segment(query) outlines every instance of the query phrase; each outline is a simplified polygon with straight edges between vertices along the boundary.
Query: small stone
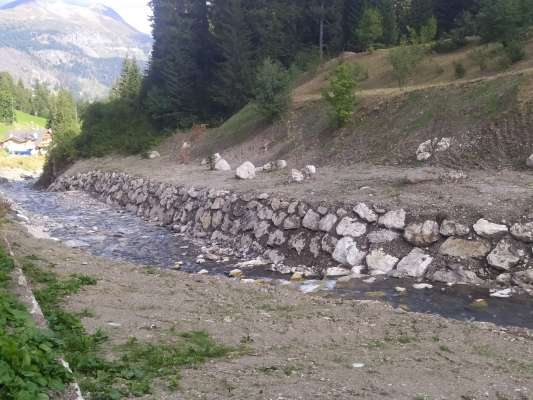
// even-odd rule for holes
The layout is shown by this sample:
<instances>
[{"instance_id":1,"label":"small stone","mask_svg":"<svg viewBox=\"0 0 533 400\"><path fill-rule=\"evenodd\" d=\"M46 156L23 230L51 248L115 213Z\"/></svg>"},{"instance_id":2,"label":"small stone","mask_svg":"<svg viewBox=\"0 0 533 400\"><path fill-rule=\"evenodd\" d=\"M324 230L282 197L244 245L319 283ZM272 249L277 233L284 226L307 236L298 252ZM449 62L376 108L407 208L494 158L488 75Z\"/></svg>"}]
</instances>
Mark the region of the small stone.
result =
<instances>
[{"instance_id":1,"label":"small stone","mask_svg":"<svg viewBox=\"0 0 533 400\"><path fill-rule=\"evenodd\" d=\"M302 272L296 271L296 273L295 271L291 277L291 280L294 281L300 281L304 279L304 276Z\"/></svg>"},{"instance_id":2,"label":"small stone","mask_svg":"<svg viewBox=\"0 0 533 400\"><path fill-rule=\"evenodd\" d=\"M296 183L301 183L303 182L305 178L303 173L300 171L296 169L292 169L290 175L290 181Z\"/></svg>"},{"instance_id":3,"label":"small stone","mask_svg":"<svg viewBox=\"0 0 533 400\"><path fill-rule=\"evenodd\" d=\"M151 151L148 153L148 157L149 159L153 159L160 158L161 157L159 152L155 151Z\"/></svg>"},{"instance_id":4,"label":"small stone","mask_svg":"<svg viewBox=\"0 0 533 400\"><path fill-rule=\"evenodd\" d=\"M317 168L313 165L306 165L303 170L303 173L309 177L316 174L317 172Z\"/></svg>"},{"instance_id":5,"label":"small stone","mask_svg":"<svg viewBox=\"0 0 533 400\"><path fill-rule=\"evenodd\" d=\"M436 242L440 239L439 226L437 222L428 220L420 224L411 224L406 227L404 233L404 238L410 243L416 246L425 247L430 245Z\"/></svg>"},{"instance_id":6,"label":"small stone","mask_svg":"<svg viewBox=\"0 0 533 400\"><path fill-rule=\"evenodd\" d=\"M326 276L329 277L336 277L347 276L351 274L351 272L349 269L338 267L331 267L326 270Z\"/></svg>"},{"instance_id":7,"label":"small stone","mask_svg":"<svg viewBox=\"0 0 533 400\"><path fill-rule=\"evenodd\" d=\"M400 234L394 231L385 229L381 229L370 233L367 237L370 243L373 244L381 244L391 242L400 238Z\"/></svg>"},{"instance_id":8,"label":"small stone","mask_svg":"<svg viewBox=\"0 0 533 400\"><path fill-rule=\"evenodd\" d=\"M224 159L220 158L215 164L214 169L218 171L231 171L231 167L228 162Z\"/></svg>"},{"instance_id":9,"label":"small stone","mask_svg":"<svg viewBox=\"0 0 533 400\"><path fill-rule=\"evenodd\" d=\"M351 367L356 369L365 367L365 364L361 363L354 363L351 365L353 366Z\"/></svg>"},{"instance_id":10,"label":"small stone","mask_svg":"<svg viewBox=\"0 0 533 400\"><path fill-rule=\"evenodd\" d=\"M406 288L400 287L395 287L395 291L399 293L403 293L406 292Z\"/></svg>"},{"instance_id":11,"label":"small stone","mask_svg":"<svg viewBox=\"0 0 533 400\"><path fill-rule=\"evenodd\" d=\"M397 269L400 274L404 274L411 277L420 277L424 276L428 268L434 259L422 250L418 248L414 248L411 252L398 263Z\"/></svg>"},{"instance_id":12,"label":"small stone","mask_svg":"<svg viewBox=\"0 0 533 400\"><path fill-rule=\"evenodd\" d=\"M376 222L378 219L377 214L373 211L364 203L358 203L353 209L354 212L362 219L370 223Z\"/></svg>"},{"instance_id":13,"label":"small stone","mask_svg":"<svg viewBox=\"0 0 533 400\"><path fill-rule=\"evenodd\" d=\"M209 271L205 269L201 269L201 270L197 272L197 274L202 275L208 274L209 272Z\"/></svg>"},{"instance_id":14,"label":"small stone","mask_svg":"<svg viewBox=\"0 0 533 400\"><path fill-rule=\"evenodd\" d=\"M303 217L302 225L306 228L315 231L319 229L319 227L320 215L313 210L311 208L306 214L304 218Z\"/></svg>"},{"instance_id":15,"label":"small stone","mask_svg":"<svg viewBox=\"0 0 533 400\"><path fill-rule=\"evenodd\" d=\"M485 219L479 219L473 227L476 233L480 236L487 238L492 238L504 235L509 231L506 225L502 225L493 223Z\"/></svg>"},{"instance_id":16,"label":"small stone","mask_svg":"<svg viewBox=\"0 0 533 400\"><path fill-rule=\"evenodd\" d=\"M468 240L453 238L448 238L441 246L439 250L440 254L460 258L484 258L491 250L490 244L488 242L481 240Z\"/></svg>"},{"instance_id":17,"label":"small stone","mask_svg":"<svg viewBox=\"0 0 533 400\"><path fill-rule=\"evenodd\" d=\"M338 219L336 215L332 214L328 214L321 219L318 226L319 230L323 231L324 232L330 232L337 221Z\"/></svg>"},{"instance_id":18,"label":"small stone","mask_svg":"<svg viewBox=\"0 0 533 400\"><path fill-rule=\"evenodd\" d=\"M530 155L526 162L527 167L532 168L533 168L533 154L531 155Z\"/></svg>"},{"instance_id":19,"label":"small stone","mask_svg":"<svg viewBox=\"0 0 533 400\"><path fill-rule=\"evenodd\" d=\"M415 283L417 284L413 284L412 287L417 290L432 289L433 287L433 285L424 283Z\"/></svg>"},{"instance_id":20,"label":"small stone","mask_svg":"<svg viewBox=\"0 0 533 400\"><path fill-rule=\"evenodd\" d=\"M371 252L366 258L368 268L371 275L381 275L386 274L393 270L397 263L398 263L399 259L390 255L385 253L383 249L376 249Z\"/></svg>"},{"instance_id":21,"label":"small stone","mask_svg":"<svg viewBox=\"0 0 533 400\"><path fill-rule=\"evenodd\" d=\"M276 163L276 168L277 170L281 170L287 168L287 162L284 160L277 160Z\"/></svg>"},{"instance_id":22,"label":"small stone","mask_svg":"<svg viewBox=\"0 0 533 400\"><path fill-rule=\"evenodd\" d=\"M440 234L447 237L454 236L464 236L469 234L470 230L468 226L463 225L451 220L443 220L440 229Z\"/></svg>"},{"instance_id":23,"label":"small stone","mask_svg":"<svg viewBox=\"0 0 533 400\"><path fill-rule=\"evenodd\" d=\"M354 238L363 236L366 232L366 224L359 222L352 218L344 217L337 226L336 231L338 235L343 236L350 236Z\"/></svg>"},{"instance_id":24,"label":"small stone","mask_svg":"<svg viewBox=\"0 0 533 400\"><path fill-rule=\"evenodd\" d=\"M518 264L520 262L520 258L512 247L511 243L507 240L501 240L497 245L495 249L487 256L487 261L491 266L500 270L507 271Z\"/></svg>"},{"instance_id":25,"label":"small stone","mask_svg":"<svg viewBox=\"0 0 533 400\"><path fill-rule=\"evenodd\" d=\"M493 292L490 295L490 297L503 298L508 298L512 296L512 289L510 288L506 288L508 289L505 289Z\"/></svg>"},{"instance_id":26,"label":"small stone","mask_svg":"<svg viewBox=\"0 0 533 400\"><path fill-rule=\"evenodd\" d=\"M243 272L239 269L234 269L230 271L228 275L233 278L241 278L243 276Z\"/></svg>"},{"instance_id":27,"label":"small stone","mask_svg":"<svg viewBox=\"0 0 533 400\"><path fill-rule=\"evenodd\" d=\"M524 224L518 223L513 225L510 231L512 236L521 241L528 243L533 243L533 222L529 222Z\"/></svg>"},{"instance_id":28,"label":"small stone","mask_svg":"<svg viewBox=\"0 0 533 400\"><path fill-rule=\"evenodd\" d=\"M406 212L402 209L398 210L390 211L385 214L379 218L379 224L386 227L390 229L395 229L399 230L404 229L405 225Z\"/></svg>"},{"instance_id":29,"label":"small stone","mask_svg":"<svg viewBox=\"0 0 533 400\"><path fill-rule=\"evenodd\" d=\"M255 167L251 162L247 161L237 168L236 173L236 177L239 179L245 180L254 179L255 177Z\"/></svg>"}]
</instances>

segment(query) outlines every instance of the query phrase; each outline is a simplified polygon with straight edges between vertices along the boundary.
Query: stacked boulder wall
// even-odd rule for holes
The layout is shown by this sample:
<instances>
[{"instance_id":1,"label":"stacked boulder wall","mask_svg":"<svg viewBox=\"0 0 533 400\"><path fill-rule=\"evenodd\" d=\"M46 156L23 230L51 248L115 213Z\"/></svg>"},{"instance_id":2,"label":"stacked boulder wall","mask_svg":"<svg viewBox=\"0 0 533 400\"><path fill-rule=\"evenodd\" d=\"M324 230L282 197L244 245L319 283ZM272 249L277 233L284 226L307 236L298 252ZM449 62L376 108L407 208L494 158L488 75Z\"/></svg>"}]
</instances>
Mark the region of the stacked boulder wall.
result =
<instances>
[{"instance_id":1,"label":"stacked boulder wall","mask_svg":"<svg viewBox=\"0 0 533 400\"><path fill-rule=\"evenodd\" d=\"M123 208L139 216L195 238L204 238L235 249L243 257L262 256L281 271L291 271L287 266L305 266L324 276L328 268L338 267L377 274L468 284L503 282L533 292L533 287L523 276L533 275L533 268L531 243L533 239L533 221L516 221L515 225L498 224L482 219L471 225L448 220L437 222L437 218L417 220L405 209L385 210L363 203L345 204L333 206L292 199L285 199L264 193L235 193L221 190L180 186L158 182L117 172L92 171L70 176L62 175L48 189L52 191L81 190L101 199L110 205ZM504 273L506 279L497 279Z\"/></svg>"}]
</instances>

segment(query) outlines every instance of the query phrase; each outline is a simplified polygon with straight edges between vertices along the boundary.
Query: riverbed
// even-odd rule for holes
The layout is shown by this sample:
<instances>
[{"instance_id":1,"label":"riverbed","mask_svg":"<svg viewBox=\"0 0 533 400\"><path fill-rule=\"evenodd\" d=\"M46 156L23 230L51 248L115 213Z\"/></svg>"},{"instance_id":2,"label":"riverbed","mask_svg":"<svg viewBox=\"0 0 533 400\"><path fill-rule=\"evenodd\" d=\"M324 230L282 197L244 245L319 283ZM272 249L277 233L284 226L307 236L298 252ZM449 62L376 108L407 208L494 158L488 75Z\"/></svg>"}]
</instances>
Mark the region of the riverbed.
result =
<instances>
[{"instance_id":1,"label":"riverbed","mask_svg":"<svg viewBox=\"0 0 533 400\"><path fill-rule=\"evenodd\" d=\"M213 260L204 258L205 250L211 244L176 233L122 210L114 208L81 192L47 192L33 189L31 181L0 183L0 194L14 202L25 225L33 235L63 242L67 246L81 249L91 254L115 260L127 261L149 267L176 268L193 273L205 273L225 275L240 261L230 255ZM381 277L368 281L368 277L339 282L335 280L313 280L302 282L290 282L287 277L271 272L265 266L245 269L246 278L266 280L276 284L290 285L311 295L332 296L349 299L385 301L408 312L418 312L441 315L447 318L470 321L490 322L503 326L533 328L533 301L532 297L515 295L510 298L493 298L487 289L468 286L452 286L432 284L432 288L413 289L414 281Z\"/></svg>"}]
</instances>

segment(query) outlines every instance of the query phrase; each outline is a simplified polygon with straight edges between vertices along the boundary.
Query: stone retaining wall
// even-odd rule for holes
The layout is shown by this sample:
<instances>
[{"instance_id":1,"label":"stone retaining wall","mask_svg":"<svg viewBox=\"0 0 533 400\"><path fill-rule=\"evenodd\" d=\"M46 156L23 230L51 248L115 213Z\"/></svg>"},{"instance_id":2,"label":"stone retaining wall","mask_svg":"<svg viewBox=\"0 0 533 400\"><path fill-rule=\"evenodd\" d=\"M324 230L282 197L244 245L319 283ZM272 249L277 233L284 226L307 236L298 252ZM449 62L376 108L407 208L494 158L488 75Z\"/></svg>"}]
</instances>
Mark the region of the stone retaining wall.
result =
<instances>
[{"instance_id":1,"label":"stone retaining wall","mask_svg":"<svg viewBox=\"0 0 533 400\"><path fill-rule=\"evenodd\" d=\"M504 287L513 286L529 291L533 289L533 264L532 260L533 222L518 222L512 225L498 224L482 219L471 227L449 220L432 220L414 221L406 210L385 210L362 203L333 207L325 205L313 206L307 202L277 198L266 194L238 194L225 191L176 186L116 172L93 171L72 176L62 176L49 187L53 191L80 190L95 195L109 204L124 208L144 218L157 222L178 232L187 233L197 238L205 238L233 248L243 256L262 256L272 262L274 269L284 272L294 271L296 266L306 265L306 271L337 276L353 273L386 274L396 277L409 277L451 283L486 284L490 282Z\"/></svg>"}]
</instances>

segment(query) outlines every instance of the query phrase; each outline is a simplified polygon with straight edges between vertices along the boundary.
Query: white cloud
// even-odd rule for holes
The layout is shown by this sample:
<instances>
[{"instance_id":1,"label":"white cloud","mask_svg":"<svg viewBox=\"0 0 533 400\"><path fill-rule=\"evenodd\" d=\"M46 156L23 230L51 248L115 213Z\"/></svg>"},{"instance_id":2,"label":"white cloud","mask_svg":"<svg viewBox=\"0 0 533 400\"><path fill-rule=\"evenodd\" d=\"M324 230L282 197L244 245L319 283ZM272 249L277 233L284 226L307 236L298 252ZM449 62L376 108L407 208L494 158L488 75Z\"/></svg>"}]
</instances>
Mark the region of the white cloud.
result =
<instances>
[{"instance_id":1,"label":"white cloud","mask_svg":"<svg viewBox=\"0 0 533 400\"><path fill-rule=\"evenodd\" d=\"M99 2L108 6L114 9L131 25L142 32L151 33L151 27L150 22L151 10L148 4L148 0L99 0Z\"/></svg>"}]
</instances>

